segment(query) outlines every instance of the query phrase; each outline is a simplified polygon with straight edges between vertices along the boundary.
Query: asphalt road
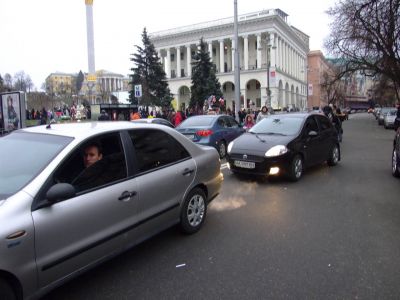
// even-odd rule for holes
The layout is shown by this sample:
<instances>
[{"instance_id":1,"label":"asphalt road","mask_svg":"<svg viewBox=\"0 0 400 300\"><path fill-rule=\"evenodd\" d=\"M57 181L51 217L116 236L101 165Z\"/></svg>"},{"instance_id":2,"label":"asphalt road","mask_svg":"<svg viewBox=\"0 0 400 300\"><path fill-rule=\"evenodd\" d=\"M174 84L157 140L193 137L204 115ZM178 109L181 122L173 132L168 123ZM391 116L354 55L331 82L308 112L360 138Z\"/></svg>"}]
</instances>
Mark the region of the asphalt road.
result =
<instances>
[{"instance_id":1,"label":"asphalt road","mask_svg":"<svg viewBox=\"0 0 400 300\"><path fill-rule=\"evenodd\" d=\"M205 226L195 235L183 236L174 227L133 249L86 273L47 295L44 299L400 299L400 181L391 176L391 148L394 131L378 126L373 116L365 113L352 115L343 125L342 160L337 167L319 166L307 171L299 182L292 183L282 179L276 179L265 181L241 180L230 174L229 169L223 169L225 179L221 195L210 205Z\"/></svg>"}]
</instances>

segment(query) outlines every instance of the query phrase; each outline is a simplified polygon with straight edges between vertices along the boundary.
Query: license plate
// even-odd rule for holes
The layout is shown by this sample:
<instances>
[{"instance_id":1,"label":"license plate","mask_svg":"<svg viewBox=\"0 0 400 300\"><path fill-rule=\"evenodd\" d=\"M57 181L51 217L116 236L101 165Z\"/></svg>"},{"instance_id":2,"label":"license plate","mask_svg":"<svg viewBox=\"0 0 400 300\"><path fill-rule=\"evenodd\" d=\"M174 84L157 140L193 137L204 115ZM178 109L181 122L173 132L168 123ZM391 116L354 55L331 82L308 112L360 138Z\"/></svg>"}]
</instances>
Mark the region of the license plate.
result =
<instances>
[{"instance_id":1,"label":"license plate","mask_svg":"<svg viewBox=\"0 0 400 300\"><path fill-rule=\"evenodd\" d=\"M234 165L238 167L250 169L254 169L255 167L255 163L253 162L239 161L235 160L234 163Z\"/></svg>"},{"instance_id":2,"label":"license plate","mask_svg":"<svg viewBox=\"0 0 400 300\"><path fill-rule=\"evenodd\" d=\"M193 140L194 139L194 135L185 135L188 139Z\"/></svg>"}]
</instances>

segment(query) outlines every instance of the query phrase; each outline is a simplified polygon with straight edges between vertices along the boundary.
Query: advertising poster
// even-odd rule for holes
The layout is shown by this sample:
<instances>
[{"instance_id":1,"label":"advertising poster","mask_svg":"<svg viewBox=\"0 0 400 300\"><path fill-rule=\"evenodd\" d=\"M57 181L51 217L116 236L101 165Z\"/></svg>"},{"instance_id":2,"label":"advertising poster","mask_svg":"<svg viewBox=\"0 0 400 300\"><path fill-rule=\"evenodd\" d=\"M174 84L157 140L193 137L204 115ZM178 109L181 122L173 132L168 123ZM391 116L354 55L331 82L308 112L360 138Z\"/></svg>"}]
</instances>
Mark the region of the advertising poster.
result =
<instances>
[{"instance_id":1,"label":"advertising poster","mask_svg":"<svg viewBox=\"0 0 400 300\"><path fill-rule=\"evenodd\" d=\"M2 111L2 127L4 131L11 131L16 129L21 128L21 115L19 93L9 93L1 95L1 99Z\"/></svg>"}]
</instances>

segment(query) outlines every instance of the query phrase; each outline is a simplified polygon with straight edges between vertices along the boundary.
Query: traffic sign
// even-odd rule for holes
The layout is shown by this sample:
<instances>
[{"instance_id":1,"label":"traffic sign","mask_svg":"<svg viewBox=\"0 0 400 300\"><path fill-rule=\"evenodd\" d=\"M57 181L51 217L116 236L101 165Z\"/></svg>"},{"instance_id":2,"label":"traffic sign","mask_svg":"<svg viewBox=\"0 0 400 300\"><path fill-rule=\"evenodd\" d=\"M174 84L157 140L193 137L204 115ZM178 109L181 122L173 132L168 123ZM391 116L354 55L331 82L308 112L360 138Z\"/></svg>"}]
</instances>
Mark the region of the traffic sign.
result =
<instances>
[{"instance_id":1,"label":"traffic sign","mask_svg":"<svg viewBox=\"0 0 400 300\"><path fill-rule=\"evenodd\" d=\"M135 93L135 97L142 97L142 85L135 85L134 88Z\"/></svg>"}]
</instances>

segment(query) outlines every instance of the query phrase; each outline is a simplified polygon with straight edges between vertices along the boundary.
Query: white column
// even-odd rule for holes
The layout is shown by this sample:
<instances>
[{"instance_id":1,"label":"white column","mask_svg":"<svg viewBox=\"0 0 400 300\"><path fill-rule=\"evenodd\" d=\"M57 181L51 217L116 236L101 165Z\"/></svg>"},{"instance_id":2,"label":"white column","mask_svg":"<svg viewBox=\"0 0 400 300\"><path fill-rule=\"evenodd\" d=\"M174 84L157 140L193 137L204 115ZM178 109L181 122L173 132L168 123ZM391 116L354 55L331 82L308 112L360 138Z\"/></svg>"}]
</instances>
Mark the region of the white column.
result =
<instances>
[{"instance_id":1,"label":"white column","mask_svg":"<svg viewBox=\"0 0 400 300\"><path fill-rule=\"evenodd\" d=\"M227 67L227 71L228 73L230 69L232 72L232 66L230 65L232 60L232 53L231 48L232 50L232 44L227 43L227 57L226 61Z\"/></svg>"},{"instance_id":2,"label":"white column","mask_svg":"<svg viewBox=\"0 0 400 300\"><path fill-rule=\"evenodd\" d=\"M187 76L190 77L191 77L192 73L191 64L191 50L190 45L186 45L187 49Z\"/></svg>"},{"instance_id":3,"label":"white column","mask_svg":"<svg viewBox=\"0 0 400 300\"><path fill-rule=\"evenodd\" d=\"M242 91L244 92L242 92L244 103L244 107L247 111L248 106L247 105L247 95L246 90L247 92L247 87L245 87Z\"/></svg>"},{"instance_id":4,"label":"white column","mask_svg":"<svg viewBox=\"0 0 400 300\"><path fill-rule=\"evenodd\" d=\"M176 69L177 77L180 78L181 76L181 57L180 59L181 54L180 47L176 47L176 55L177 71Z\"/></svg>"},{"instance_id":5,"label":"white column","mask_svg":"<svg viewBox=\"0 0 400 300\"><path fill-rule=\"evenodd\" d=\"M271 46L270 61L270 66L272 67L276 67L277 61L276 54L277 56L277 44L276 35L274 34L272 34L270 41Z\"/></svg>"},{"instance_id":6,"label":"white column","mask_svg":"<svg viewBox=\"0 0 400 300\"><path fill-rule=\"evenodd\" d=\"M231 50L232 54L231 52L232 56L231 54L232 58L232 70L234 73L235 63L235 41L236 40L232 39L232 50L231 48L232 52Z\"/></svg>"},{"instance_id":7,"label":"white column","mask_svg":"<svg viewBox=\"0 0 400 300\"><path fill-rule=\"evenodd\" d=\"M209 53L211 63L213 61L213 57L211 56L213 56L212 49L212 41L208 42L208 51Z\"/></svg>"},{"instance_id":8,"label":"white column","mask_svg":"<svg viewBox=\"0 0 400 300\"><path fill-rule=\"evenodd\" d=\"M245 70L248 70L248 63L249 59L248 54L248 36L244 36L244 66Z\"/></svg>"},{"instance_id":9,"label":"white column","mask_svg":"<svg viewBox=\"0 0 400 300\"><path fill-rule=\"evenodd\" d=\"M156 51L158 52L158 57L160 62L162 63L161 50Z\"/></svg>"},{"instance_id":10,"label":"white column","mask_svg":"<svg viewBox=\"0 0 400 300\"><path fill-rule=\"evenodd\" d=\"M257 37L257 69L260 69L262 64L261 59L262 59L262 55L261 50L262 50L261 41L261 34L258 34Z\"/></svg>"},{"instance_id":11,"label":"white column","mask_svg":"<svg viewBox=\"0 0 400 300\"><path fill-rule=\"evenodd\" d=\"M166 76L167 78L171 78L171 53L170 48L167 49L166 62L165 66L166 72L165 70Z\"/></svg>"},{"instance_id":12,"label":"white column","mask_svg":"<svg viewBox=\"0 0 400 300\"><path fill-rule=\"evenodd\" d=\"M223 73L224 73L224 41L222 40L219 41L220 49L220 72Z\"/></svg>"}]
</instances>

